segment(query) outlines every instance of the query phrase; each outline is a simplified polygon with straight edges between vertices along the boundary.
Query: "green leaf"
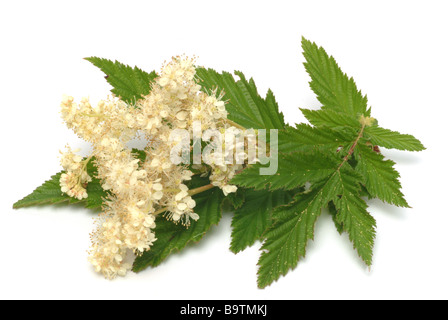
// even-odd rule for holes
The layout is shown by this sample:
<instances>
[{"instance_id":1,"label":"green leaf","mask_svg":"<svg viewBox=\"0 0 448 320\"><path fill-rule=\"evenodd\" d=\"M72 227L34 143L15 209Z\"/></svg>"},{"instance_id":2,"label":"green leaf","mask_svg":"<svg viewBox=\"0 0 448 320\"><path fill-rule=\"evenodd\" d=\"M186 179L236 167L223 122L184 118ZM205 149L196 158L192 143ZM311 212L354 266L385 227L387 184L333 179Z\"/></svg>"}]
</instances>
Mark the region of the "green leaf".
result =
<instances>
[{"instance_id":1,"label":"green leaf","mask_svg":"<svg viewBox=\"0 0 448 320\"><path fill-rule=\"evenodd\" d=\"M85 207L89 209L101 209L103 204L104 199L109 196L109 192L103 189L101 181L97 178L98 172L97 168L95 164L95 157L92 158L87 165L87 172L92 179L92 181L88 183L86 189L88 196L85 200Z\"/></svg>"},{"instance_id":2,"label":"green leaf","mask_svg":"<svg viewBox=\"0 0 448 320\"><path fill-rule=\"evenodd\" d=\"M70 197L66 194L61 192L61 188L59 182L61 175L65 172L59 172L50 179L40 186L33 191L32 193L21 200L16 202L13 206L14 209L16 209L38 205L49 204L53 204L65 202L70 203L77 203L82 202L74 198Z\"/></svg>"},{"instance_id":3,"label":"green leaf","mask_svg":"<svg viewBox=\"0 0 448 320\"><path fill-rule=\"evenodd\" d=\"M278 169L276 174L272 175L260 175L259 170L265 165L257 164L253 165L243 171L232 179L231 183L248 188L254 188L257 190L268 188L271 190L276 190L280 189L289 190L304 186L308 182L314 182L322 180L332 174L337 166L337 163L334 158L330 158L321 152L312 152L308 153L300 152L290 154L281 155L278 160Z\"/></svg>"},{"instance_id":4,"label":"green leaf","mask_svg":"<svg viewBox=\"0 0 448 320\"><path fill-rule=\"evenodd\" d=\"M320 216L322 208L326 206L331 199L338 195L335 192L337 185L336 175L333 175L325 181L315 186L313 190L303 194L299 194L291 204L277 208L274 212L273 216L274 222L272 226L265 234L266 239L261 249L262 253L258 263L259 267L258 274L258 287L263 288L269 285L290 270L296 267L300 258L305 256L308 240L314 239L314 227L318 217Z\"/></svg>"},{"instance_id":5,"label":"green leaf","mask_svg":"<svg viewBox=\"0 0 448 320\"><path fill-rule=\"evenodd\" d=\"M290 202L293 192L277 191L270 192L266 190L259 191L249 190L245 190L245 201L243 205L235 211L235 214L232 220L232 238L230 250L235 253L237 253L254 244L256 240L260 239L270 223L272 211L278 206L286 204Z\"/></svg>"},{"instance_id":6,"label":"green leaf","mask_svg":"<svg viewBox=\"0 0 448 320\"><path fill-rule=\"evenodd\" d=\"M323 48L303 38L302 43L303 53L306 60L304 64L306 70L311 78L310 86L317 96L318 100L323 104L323 109L330 109L337 112L344 113L357 117L361 115L370 116L370 110L367 110L367 97L363 95L357 88L353 78L350 78L341 70L333 57L328 55Z\"/></svg>"},{"instance_id":7,"label":"green leaf","mask_svg":"<svg viewBox=\"0 0 448 320\"><path fill-rule=\"evenodd\" d=\"M213 225L217 225L222 216L222 212L221 208L224 198L221 189L215 188L193 196L196 202L195 212L201 217L196 221L192 221L188 228L179 224L175 225L172 221L168 221L162 217L158 217L156 221L156 226L155 233L157 240L151 248L140 256L134 261L133 272L139 272L150 266L155 267L162 263L168 256L174 252L184 249L188 244L195 243L201 240L205 234Z\"/></svg>"},{"instance_id":8,"label":"green leaf","mask_svg":"<svg viewBox=\"0 0 448 320\"><path fill-rule=\"evenodd\" d=\"M101 186L100 181L93 176L93 165L88 164L90 169L87 173L92 177L92 181L87 186L88 199L78 200L71 197L64 193L62 193L59 181L61 176L64 172L60 172L53 176L47 181L36 189L29 195L14 204L12 208L17 209L39 205L65 203L69 204L78 203L83 203L87 209L100 209L102 206L103 199L107 197L108 193L103 190Z\"/></svg>"},{"instance_id":9,"label":"green leaf","mask_svg":"<svg viewBox=\"0 0 448 320\"><path fill-rule=\"evenodd\" d=\"M372 150L372 148L366 145L359 144L355 153L358 162L356 169L360 174L364 176L365 182L365 186L370 196L378 198L383 201L400 207L409 207L409 206L401 191L401 184L399 180L400 176L398 172L392 167L396 164L391 160L385 160L384 156Z\"/></svg>"},{"instance_id":10,"label":"green leaf","mask_svg":"<svg viewBox=\"0 0 448 320\"><path fill-rule=\"evenodd\" d=\"M88 184L86 190L88 195L87 199L83 200L85 201L85 207L89 209L95 209L93 210L101 209L103 204L104 199L108 197L109 193L103 190L101 183L97 178L93 177L91 182L89 183Z\"/></svg>"},{"instance_id":11,"label":"green leaf","mask_svg":"<svg viewBox=\"0 0 448 320\"><path fill-rule=\"evenodd\" d=\"M319 127L320 126L327 126L333 128L348 126L353 128L360 127L359 119L345 113L338 112L330 109L313 110L305 109L300 109L304 115L312 125Z\"/></svg>"},{"instance_id":12,"label":"green leaf","mask_svg":"<svg viewBox=\"0 0 448 320\"><path fill-rule=\"evenodd\" d=\"M350 128L346 128L342 130L335 130L328 128L322 128L312 127L306 124L301 124L294 127L288 127L284 130L280 130L278 134L278 148L280 153L291 153L299 151L310 151L318 149L324 149L331 152L336 152L339 147L347 144L353 141L357 134L356 130Z\"/></svg>"},{"instance_id":13,"label":"green leaf","mask_svg":"<svg viewBox=\"0 0 448 320\"><path fill-rule=\"evenodd\" d=\"M236 71L234 73L241 79L236 81L231 73L225 72L219 73L212 69L200 68L195 69L200 80L199 84L209 92L211 92L216 89L223 90L225 94L222 100L228 100L226 108L229 113L227 118L246 128L263 129L283 129L285 125L283 114L279 111L277 103L271 89L264 100L258 93L253 79L247 81L243 73Z\"/></svg>"},{"instance_id":14,"label":"green leaf","mask_svg":"<svg viewBox=\"0 0 448 320\"><path fill-rule=\"evenodd\" d=\"M333 211L335 223L339 232L346 231L362 259L369 265L371 264L373 243L375 232L375 222L366 210L367 206L360 196L363 177L353 169L345 157L339 165L333 163L333 171L319 182L313 183L309 191L298 195L290 205L281 207L274 211L272 227L266 233L266 240L262 247L262 253L259 263L259 276L258 280L259 286L263 288L287 273L291 269L295 268L300 258L305 256L307 242L314 237L314 225L322 210L331 202L330 207ZM304 166L294 172L307 175L308 169ZM313 165L312 161L308 161L311 169Z\"/></svg>"},{"instance_id":15,"label":"green leaf","mask_svg":"<svg viewBox=\"0 0 448 320\"><path fill-rule=\"evenodd\" d=\"M108 192L103 190L101 181L97 177L97 168L95 164L95 157L92 158L87 165L87 173L92 179L92 181L88 183L86 188L88 195L88 199L78 200L71 197L64 193L62 193L59 180L64 171L62 171L51 177L51 179L47 181L42 185L36 189L29 195L14 204L12 207L16 209L38 205L64 203L68 204L79 203L83 203L86 208L95 210L102 208L103 200L109 196ZM142 150L132 149L132 152L137 159L144 161L146 157L146 152Z\"/></svg>"},{"instance_id":16,"label":"green leaf","mask_svg":"<svg viewBox=\"0 0 448 320\"><path fill-rule=\"evenodd\" d=\"M413 136L408 134L404 134L375 126L365 128L365 136L373 145L377 145L389 149L394 149L412 151L422 151L426 149L420 141Z\"/></svg>"},{"instance_id":17,"label":"green leaf","mask_svg":"<svg viewBox=\"0 0 448 320\"><path fill-rule=\"evenodd\" d=\"M124 101L130 103L134 103L144 95L148 95L151 89L151 84L157 76L156 72L147 73L136 67L132 68L117 61L114 62L106 59L95 57L90 57L85 59L101 69L106 75L106 79L113 88L112 93L119 97Z\"/></svg>"},{"instance_id":18,"label":"green leaf","mask_svg":"<svg viewBox=\"0 0 448 320\"><path fill-rule=\"evenodd\" d=\"M400 190L399 175L393 168L393 162L374 152L369 146L376 145L404 150L418 151L425 149L419 141L411 136L376 127L377 123L372 117L365 126L360 123L361 116L370 117L371 110L367 108L367 97L358 90L354 81L341 71L335 60L313 42L303 39L302 44L306 60L305 67L311 78L310 86L323 105L321 110L301 110L314 127L299 125L295 128L288 127L279 132L279 153L288 155L280 155L278 175L269 176L257 176L258 165L252 166L234 178L233 182L246 187L278 189L293 188L311 181L309 190L296 196L291 204L277 208L272 217L273 223L266 233L259 264L258 285L263 288L296 267L300 259L305 256L307 241L314 238L314 225L323 208L328 206L338 232L348 232L349 238L359 255L369 267L372 263L372 258L375 235L376 221L367 211L367 205L361 196L377 197L387 202L402 206L408 206Z\"/></svg>"},{"instance_id":19,"label":"green leaf","mask_svg":"<svg viewBox=\"0 0 448 320\"><path fill-rule=\"evenodd\" d=\"M246 194L248 190L247 190L243 188L238 188L236 192L228 194L226 198L231 204L235 210L241 208L243 205L246 199Z\"/></svg>"},{"instance_id":20,"label":"green leaf","mask_svg":"<svg viewBox=\"0 0 448 320\"><path fill-rule=\"evenodd\" d=\"M349 238L362 260L369 266L372 264L373 248L374 244L376 223L374 218L367 212L367 205L364 200L360 198L360 184L363 178L350 166L346 163L338 172L339 186L338 197L332 200L337 211L336 221L349 236Z\"/></svg>"},{"instance_id":21,"label":"green leaf","mask_svg":"<svg viewBox=\"0 0 448 320\"><path fill-rule=\"evenodd\" d=\"M328 205L329 214L330 214L337 230L340 235L344 232L344 228L342 223L338 221L337 216L338 212L333 201L331 201Z\"/></svg>"}]
</instances>

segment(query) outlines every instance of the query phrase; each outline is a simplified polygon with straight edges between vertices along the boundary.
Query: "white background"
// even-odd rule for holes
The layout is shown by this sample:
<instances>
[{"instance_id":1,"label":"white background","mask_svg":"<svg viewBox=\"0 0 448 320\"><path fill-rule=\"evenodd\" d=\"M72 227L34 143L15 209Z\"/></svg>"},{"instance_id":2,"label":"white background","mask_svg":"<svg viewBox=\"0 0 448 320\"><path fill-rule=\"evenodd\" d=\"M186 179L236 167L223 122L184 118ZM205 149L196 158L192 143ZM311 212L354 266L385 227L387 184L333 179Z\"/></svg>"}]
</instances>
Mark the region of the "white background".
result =
<instances>
[{"instance_id":1,"label":"white background","mask_svg":"<svg viewBox=\"0 0 448 320\"><path fill-rule=\"evenodd\" d=\"M0 5L0 79L1 135L0 256L0 298L63 299L386 299L448 298L448 262L447 157L448 25L446 1L221 1L2 1ZM259 244L237 255L229 251L231 214L226 214L218 227L214 227L201 244L172 256L158 268L110 281L94 273L86 258L90 233L93 228L93 213L78 207L47 207L12 210L12 204L26 195L60 169L57 152L69 143L87 153L90 148L63 125L58 113L61 96L68 93L78 99L88 95L94 102L106 96L110 88L100 71L82 57L97 56L116 60L148 70L159 69L164 60L178 54L198 55L199 64L219 70L240 70L255 80L262 95L271 87L288 122L304 122L298 107L318 108L319 104L308 85L309 78L303 68L300 44L302 36L318 43L334 56L343 70L355 79L360 89L368 95L373 114L382 126L419 137L428 149L420 154L383 150L385 155L397 161L404 192L413 209L399 209L373 200L370 210L378 222L374 262L370 270L364 267L346 236L338 236L329 216L323 215L316 226L315 241L309 243L307 256L295 270L264 290L257 289L256 276Z\"/></svg>"}]
</instances>

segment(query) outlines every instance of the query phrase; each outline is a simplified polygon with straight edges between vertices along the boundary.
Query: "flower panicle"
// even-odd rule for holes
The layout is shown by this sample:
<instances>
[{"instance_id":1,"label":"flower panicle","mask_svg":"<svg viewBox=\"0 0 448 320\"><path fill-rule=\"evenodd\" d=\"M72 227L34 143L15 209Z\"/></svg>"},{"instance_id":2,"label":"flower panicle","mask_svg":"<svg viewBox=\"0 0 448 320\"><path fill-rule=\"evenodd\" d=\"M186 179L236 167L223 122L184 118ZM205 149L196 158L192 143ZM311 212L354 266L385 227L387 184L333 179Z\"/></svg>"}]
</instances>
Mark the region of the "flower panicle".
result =
<instances>
[{"instance_id":1,"label":"flower panicle","mask_svg":"<svg viewBox=\"0 0 448 320\"><path fill-rule=\"evenodd\" d=\"M196 76L195 60L179 55L164 65L158 77L152 85L151 92L139 100L131 107L119 98L111 97L101 101L94 108L90 103L88 98L83 98L80 103L75 103L73 97L65 96L61 104L61 114L64 121L78 136L92 144L98 175L104 189L110 191L111 196L104 203L103 212L97 222L97 229L92 235L92 244L89 259L95 269L109 279L125 275L130 267L125 256L130 252L138 256L148 250L156 240L156 216L163 211L165 217L176 223L181 223L188 226L191 220L196 220L200 218L194 211L196 204L187 185L194 174L190 166L183 164L174 164L171 160L171 152L176 143L170 139L171 133L178 129L192 131L193 122L200 123L202 130L210 129L219 130L238 130L227 119L227 113L223 96L215 91L209 94L202 92ZM68 149L62 156L61 163L66 172L60 177L61 191L80 200L87 198L86 185L92 180L87 173L85 160ZM202 171L202 176L208 176L212 186L220 187L225 195L237 191L237 187L228 183L236 173L243 168L245 155L240 153L235 156L244 160L232 165L208 158L207 165L194 165ZM143 136L147 141L145 161L138 159L127 145L136 135ZM229 155L216 152L214 157L225 157Z\"/></svg>"}]
</instances>

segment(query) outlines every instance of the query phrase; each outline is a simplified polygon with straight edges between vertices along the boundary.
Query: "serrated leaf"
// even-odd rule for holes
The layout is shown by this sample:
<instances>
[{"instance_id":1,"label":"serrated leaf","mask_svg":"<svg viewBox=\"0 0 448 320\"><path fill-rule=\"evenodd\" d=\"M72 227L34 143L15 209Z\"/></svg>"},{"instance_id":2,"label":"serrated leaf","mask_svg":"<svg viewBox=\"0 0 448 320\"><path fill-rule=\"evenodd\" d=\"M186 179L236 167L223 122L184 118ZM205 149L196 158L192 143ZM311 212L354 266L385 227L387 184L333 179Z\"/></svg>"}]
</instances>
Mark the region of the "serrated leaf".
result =
<instances>
[{"instance_id":1,"label":"serrated leaf","mask_svg":"<svg viewBox=\"0 0 448 320\"><path fill-rule=\"evenodd\" d=\"M86 190L88 195L87 199L85 199L85 207L89 209L95 209L93 210L101 209L103 204L104 199L108 197L109 193L103 190L101 183L98 179L93 177L92 180L87 186Z\"/></svg>"},{"instance_id":2,"label":"serrated leaf","mask_svg":"<svg viewBox=\"0 0 448 320\"><path fill-rule=\"evenodd\" d=\"M147 73L136 67L132 68L117 61L114 62L110 60L96 57L90 57L85 59L101 69L106 75L107 82L113 87L112 92L113 93L124 101L132 104L143 96L149 94L151 88L151 84L157 76L156 72Z\"/></svg>"},{"instance_id":3,"label":"serrated leaf","mask_svg":"<svg viewBox=\"0 0 448 320\"><path fill-rule=\"evenodd\" d=\"M278 171L273 175L260 175L259 171L264 165L258 163L247 168L233 178L231 183L248 188L254 188L257 190L268 188L271 190L276 190L280 189L289 190L304 186L308 182L313 182L320 181L332 174L337 166L337 162L334 158L330 158L321 152L314 151L309 153L299 152L283 155L278 158Z\"/></svg>"},{"instance_id":4,"label":"serrated leaf","mask_svg":"<svg viewBox=\"0 0 448 320\"><path fill-rule=\"evenodd\" d=\"M337 222L349 236L349 238L362 260L369 266L372 264L373 249L375 236L376 221L367 211L367 205L364 200L360 197L360 184L363 178L350 166L346 164L338 171L339 187L339 196L332 200L337 211L336 218Z\"/></svg>"},{"instance_id":5,"label":"serrated leaf","mask_svg":"<svg viewBox=\"0 0 448 320\"><path fill-rule=\"evenodd\" d=\"M345 126L356 128L356 127L360 127L360 123L358 119L348 114L335 111L327 108L327 109L316 110L302 109L301 110L304 115L311 124L318 127L321 126L326 126L332 128L344 127Z\"/></svg>"},{"instance_id":6,"label":"serrated leaf","mask_svg":"<svg viewBox=\"0 0 448 320\"><path fill-rule=\"evenodd\" d=\"M396 164L391 160L385 160L384 156L372 150L372 148L366 145L360 144L357 148L355 155L358 162L356 168L356 169L364 178L365 182L365 186L371 197L378 198L385 202L401 207L409 207L409 206L401 190L401 184L399 180L400 176L398 172L392 167Z\"/></svg>"},{"instance_id":7,"label":"serrated leaf","mask_svg":"<svg viewBox=\"0 0 448 320\"><path fill-rule=\"evenodd\" d=\"M196 221L192 221L190 226L187 228L181 225L177 225L170 221L168 221L163 217L158 217L156 221L156 226L155 233L157 240L149 251L145 252L134 261L133 272L139 272L150 266L155 267L164 261L170 254L183 249L189 244L199 242L213 225L217 225L222 216L222 212L221 208L224 197L220 189L215 188L193 196L196 202L195 212L201 217Z\"/></svg>"},{"instance_id":8,"label":"serrated leaf","mask_svg":"<svg viewBox=\"0 0 448 320\"><path fill-rule=\"evenodd\" d=\"M50 179L36 189L29 195L14 204L12 208L16 209L40 205L64 203L70 204L79 203L83 203L87 209L100 209L102 205L103 199L107 197L108 193L103 190L98 179L94 178L92 180L87 187L88 199L79 200L71 197L66 194L61 192L60 182L59 182L61 175L65 172L59 172Z\"/></svg>"},{"instance_id":9,"label":"serrated leaf","mask_svg":"<svg viewBox=\"0 0 448 320\"><path fill-rule=\"evenodd\" d=\"M275 207L289 203L294 192L280 191L275 191L271 192L266 190L258 191L244 189L245 201L243 205L235 211L235 214L232 220L232 238L230 250L235 253L237 253L252 245L261 238L263 234L269 225L271 220L271 214Z\"/></svg>"},{"instance_id":10,"label":"serrated leaf","mask_svg":"<svg viewBox=\"0 0 448 320\"><path fill-rule=\"evenodd\" d=\"M334 58L328 55L324 49L303 38L302 44L306 60L305 67L311 78L310 86L323 105L321 111L302 110L306 117L315 127L300 125L295 128L288 128L279 132L279 151L290 155L279 158L285 160L281 162L278 176L265 177L255 176L257 166L253 166L235 178L234 182L247 187L264 188L268 187L273 189L293 187L307 180L312 182L310 190L297 196L291 204L278 208L273 215L274 222L267 232L259 262L258 285L262 288L270 284L296 266L300 258L305 256L307 241L314 238L314 225L323 208L328 206L338 232L347 232L354 247L365 263L370 266L372 259L376 222L367 210L367 204L360 196L378 197L388 202L403 206L407 205L401 193L397 173L393 168L393 162L385 161L383 157L370 150L368 144L372 146L377 145L404 150L420 150L424 148L418 140L409 135L404 135L377 127L376 119L370 118L370 111L367 107L367 97L358 90L354 81L341 71ZM317 150L329 156L333 155L338 162L332 174L320 181L331 170L332 164L327 168L314 166L320 162L305 158L302 162L288 156L303 156L303 151ZM301 164L295 167L293 163Z\"/></svg>"},{"instance_id":11,"label":"serrated leaf","mask_svg":"<svg viewBox=\"0 0 448 320\"><path fill-rule=\"evenodd\" d=\"M13 206L14 209L16 209L38 205L51 204L55 204L64 202L71 203L77 203L82 202L74 198L70 197L66 194L61 192L61 189L59 181L61 176L64 172L59 172L33 191L32 193L21 200L16 202Z\"/></svg>"},{"instance_id":12,"label":"serrated leaf","mask_svg":"<svg viewBox=\"0 0 448 320\"><path fill-rule=\"evenodd\" d=\"M353 141L357 134L356 130L349 128L341 130L335 130L328 128L322 128L312 127L306 124L301 124L294 127L288 127L284 130L280 130L278 134L278 149L280 153L291 153L299 151L310 151L318 149L325 149L329 151L336 152L339 147L347 144Z\"/></svg>"},{"instance_id":13,"label":"serrated leaf","mask_svg":"<svg viewBox=\"0 0 448 320\"><path fill-rule=\"evenodd\" d=\"M253 79L247 81L243 73L236 71L234 73L241 79L236 81L231 73L225 72L219 73L212 69L200 68L196 68L197 74L200 80L199 84L209 93L216 89L223 90L225 94L222 100L228 100L226 108L229 113L227 118L246 128L263 129L282 129L285 125L283 114L279 111L277 103L271 89L264 100L258 93Z\"/></svg>"},{"instance_id":14,"label":"serrated leaf","mask_svg":"<svg viewBox=\"0 0 448 320\"><path fill-rule=\"evenodd\" d=\"M332 219L337 230L340 235L344 232L344 228L342 223L337 220L337 216L338 212L333 201L330 201L328 205L329 214L331 215Z\"/></svg>"},{"instance_id":15,"label":"serrated leaf","mask_svg":"<svg viewBox=\"0 0 448 320\"><path fill-rule=\"evenodd\" d=\"M231 204L235 210L241 208L241 207L244 203L246 199L246 196L247 190L243 188L238 188L236 192L228 194L226 198Z\"/></svg>"},{"instance_id":16,"label":"serrated leaf","mask_svg":"<svg viewBox=\"0 0 448 320\"><path fill-rule=\"evenodd\" d=\"M365 128L365 137L374 145L376 145L390 149L394 149L412 151L422 151L426 149L420 141L413 136L408 134L403 134L376 126L374 126Z\"/></svg>"},{"instance_id":17,"label":"serrated leaf","mask_svg":"<svg viewBox=\"0 0 448 320\"><path fill-rule=\"evenodd\" d=\"M108 197L109 193L103 190L101 181L97 177L97 170L95 162L95 157L92 158L87 165L87 173L92 179L92 181L88 183L86 189L88 194L88 198L82 200L78 200L69 196L66 194L61 192L61 189L59 180L64 171L62 171L51 177L51 179L47 181L42 185L36 189L29 195L14 204L12 207L16 209L38 205L65 203L69 204L78 203L83 203L86 208L95 210L102 208L103 200ZM145 161L146 153L144 150L132 149L134 156L141 161Z\"/></svg>"},{"instance_id":18,"label":"serrated leaf","mask_svg":"<svg viewBox=\"0 0 448 320\"><path fill-rule=\"evenodd\" d=\"M367 110L367 98L358 90L353 78L350 78L341 70L333 57L328 55L323 48L303 38L302 41L303 54L306 60L304 64L306 70L311 78L310 86L317 96L318 100L323 104L323 109L327 108L337 112L346 113L356 117L360 115L370 115L370 110Z\"/></svg>"},{"instance_id":19,"label":"serrated leaf","mask_svg":"<svg viewBox=\"0 0 448 320\"><path fill-rule=\"evenodd\" d=\"M367 206L360 196L363 177L353 169L345 157L341 163L334 168L332 173L319 182L312 183L311 190L303 194L299 194L290 205L278 208L273 215L274 222L272 226L266 233L266 240L262 248L262 253L259 263L259 276L258 280L259 286L263 288L287 273L291 269L295 268L300 258L305 256L307 241L313 238L314 225L323 208L325 208L332 201L337 212L335 220L338 231L344 230L349 233L349 237L361 257L367 264L371 263L375 224L373 219L366 211ZM306 172L306 168L299 169Z\"/></svg>"},{"instance_id":20,"label":"serrated leaf","mask_svg":"<svg viewBox=\"0 0 448 320\"><path fill-rule=\"evenodd\" d=\"M273 216L274 222L272 226L265 234L266 239L261 249L262 253L258 263L259 267L258 274L258 287L263 288L275 281L281 276L297 266L299 259L305 256L308 241L314 239L314 227L318 217L320 216L322 208L326 206L330 200L338 195L335 192L337 185L336 175L333 175L325 181L317 185L310 192L298 195L292 203L286 206L282 206L275 210Z\"/></svg>"}]
</instances>

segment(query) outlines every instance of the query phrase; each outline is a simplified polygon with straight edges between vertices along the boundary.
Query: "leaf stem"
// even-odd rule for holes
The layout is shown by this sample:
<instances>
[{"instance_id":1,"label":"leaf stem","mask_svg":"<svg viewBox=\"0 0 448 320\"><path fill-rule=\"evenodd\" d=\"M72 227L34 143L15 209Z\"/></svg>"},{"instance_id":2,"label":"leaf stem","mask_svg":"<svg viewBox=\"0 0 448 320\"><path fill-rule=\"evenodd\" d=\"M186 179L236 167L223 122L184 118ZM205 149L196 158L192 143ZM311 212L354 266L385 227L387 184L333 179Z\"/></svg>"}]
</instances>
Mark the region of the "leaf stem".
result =
<instances>
[{"instance_id":1,"label":"leaf stem","mask_svg":"<svg viewBox=\"0 0 448 320\"><path fill-rule=\"evenodd\" d=\"M343 161L338 168L339 171L342 167L349 159L353 154L357 145L358 145L359 141L362 137L364 132L365 126L366 128L366 123L362 123L362 126L360 131L356 139L352 145L347 155L345 156Z\"/></svg>"}]
</instances>

